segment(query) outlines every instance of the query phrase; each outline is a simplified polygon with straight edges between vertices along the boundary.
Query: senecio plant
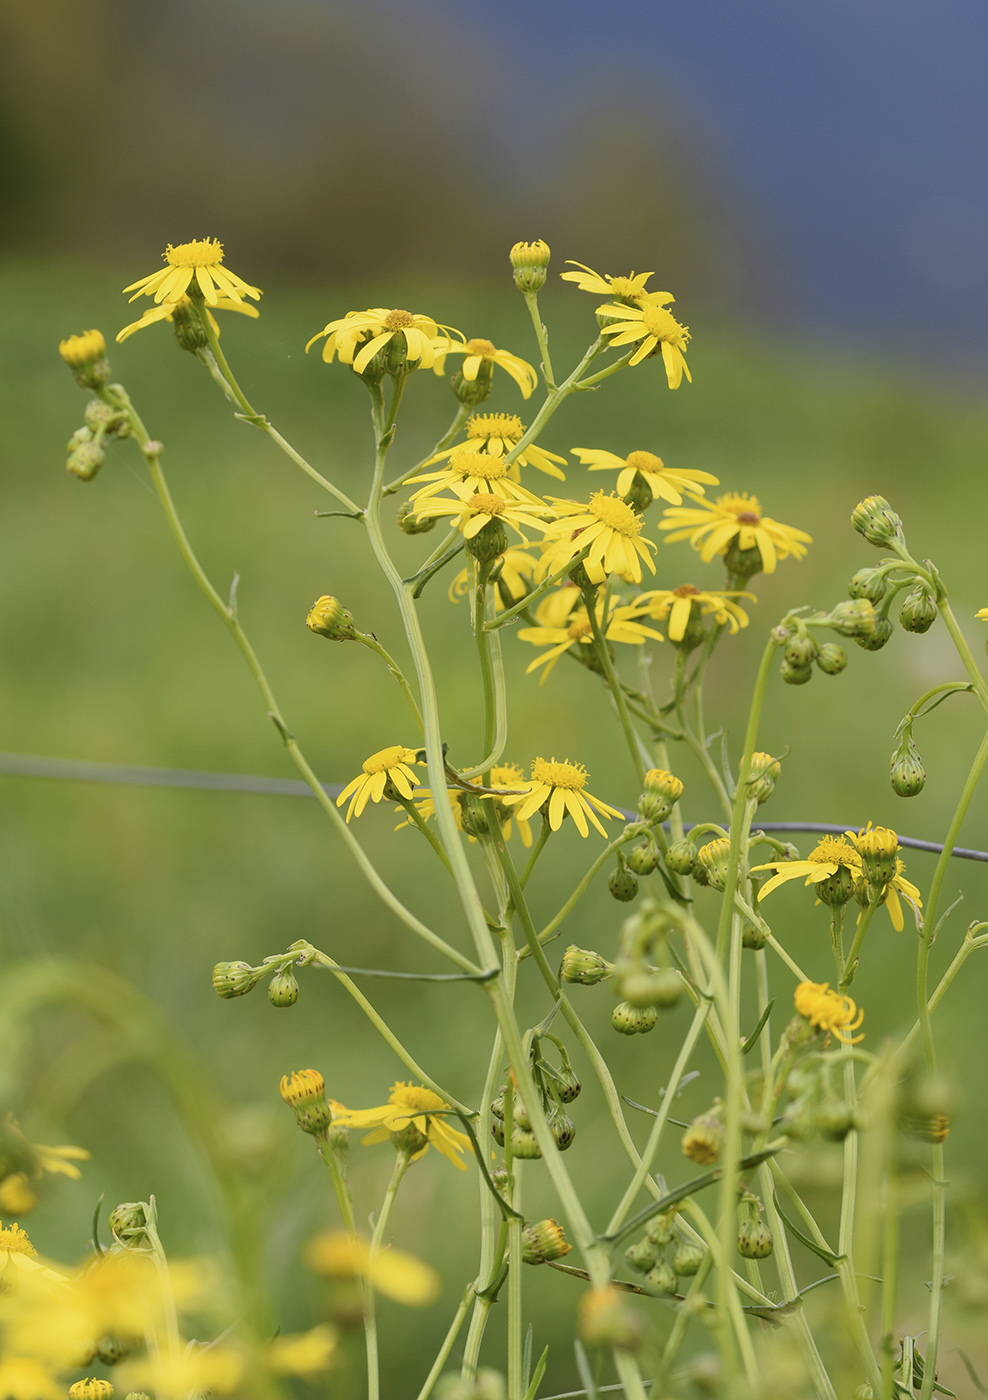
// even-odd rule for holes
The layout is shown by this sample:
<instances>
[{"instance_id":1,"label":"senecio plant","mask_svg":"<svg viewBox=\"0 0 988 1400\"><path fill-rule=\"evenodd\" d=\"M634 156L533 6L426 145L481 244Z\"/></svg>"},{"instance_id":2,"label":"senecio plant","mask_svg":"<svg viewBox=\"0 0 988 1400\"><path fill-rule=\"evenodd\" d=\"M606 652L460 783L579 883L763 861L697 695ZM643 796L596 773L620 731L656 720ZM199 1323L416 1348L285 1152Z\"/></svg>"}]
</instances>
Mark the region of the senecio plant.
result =
<instances>
[{"instance_id":1,"label":"senecio plant","mask_svg":"<svg viewBox=\"0 0 988 1400\"><path fill-rule=\"evenodd\" d=\"M401 1251L388 1230L391 1207L409 1170L472 1173L478 1186L476 1260L428 1374L408 1379L417 1400L532 1400L548 1391L546 1354L527 1332L526 1297L547 1265L571 1277L574 1342L583 1395L616 1388L631 1400L709 1393L737 1400L951 1395L936 1380L945 1271L947 1094L938 1071L932 1016L969 954L988 943L987 923L971 925L937 988L927 982L947 863L988 752L986 737L973 763L928 891L907 880L896 833L883 825L823 835L805 855L758 828L755 817L783 775L780 758L759 750L759 726L767 685L838 676L848 662L841 640L877 652L895 627L923 633L940 617L956 648L964 678L928 691L899 724L890 780L901 798L919 792L925 777L912 735L915 722L954 692L972 692L988 713L988 686L957 625L939 571L910 552L899 515L876 495L854 508L852 527L883 556L853 575L848 598L823 611L799 606L767 628L745 734L722 762L705 723L701 684L714 650L748 630L754 577L804 555L810 536L769 516L749 493L707 494L721 484L709 473L664 462L649 443L623 457L596 443L571 452L605 486L561 496L568 459L539 445L540 434L571 396L635 370L653 395L657 371L674 391L686 380L689 335L647 273L611 277L571 263L562 281L595 298L596 333L578 365L561 374L537 303L551 255L543 242L516 244L509 260L532 321L540 367L418 312L378 307L334 317L312 338L329 370L358 380L368 395L374 443L365 496L356 501L306 460L244 397L220 344L219 312L256 316L259 291L226 268L221 243L204 239L166 248L164 268L125 289L153 303L117 340L162 321L202 364L244 421L260 429L355 522L391 588L415 668L407 677L379 639L393 624L327 592L298 620L336 648L337 694L347 693L347 644L372 649L408 701L405 730L386 734L334 801L303 754L237 614L201 565L166 482L161 449L122 385L111 381L103 335L93 330L61 342L61 355L91 398L69 448L68 471L92 482L110 439L129 439L142 456L182 559L245 658L283 745L402 937L416 939L448 964L442 980L459 982L490 1030L464 1047L458 1083L440 1083L403 1043L332 954L301 940L261 962L224 961L212 973L218 996L235 1000L264 981L274 1007L293 1006L305 968L329 969L394 1053L403 1076L375 1108L344 1107L316 1067L285 1074L280 1094L323 1162L339 1208L339 1227L309 1242L304 1260L328 1281L325 1323L269 1341L217 1319L212 1342L190 1342L184 1318L204 1289L202 1272L165 1264L152 1202L119 1206L111 1218L113 1244L73 1276L38 1262L18 1225L1 1233L4 1396L54 1396L73 1372L120 1363L120 1382L88 1375L71 1386L72 1400L107 1400L114 1383L162 1398L270 1392L282 1375L325 1376L332 1394L363 1329L368 1398L379 1398L378 1292L414 1307L435 1299L441 1283L430 1267ZM544 736L512 734L501 646L532 647L529 670L551 687L558 662L584 667L583 685L605 687L639 801L631 814L594 795L579 755L558 756ZM902 930L907 912L916 925L916 1024L899 1042L868 1050L851 988L876 915ZM446 748L440 693L419 620L418 599L436 581L450 593L450 627L471 628L485 716L472 753ZM457 891L459 914L447 928L406 907L365 853L357 832L371 805L387 803L401 816L395 841L419 840ZM650 1055L649 1031L677 1003L694 1008L679 1051L653 1071L663 1081L644 1134L632 1131L606 1049L586 1029L591 998L608 1001L612 1029ZM922 1344L896 1330L899 1205L918 1180L918 1152L932 1209L928 1322ZM627 1176L607 1215L589 1207L565 1155L580 1127L581 1077L598 1080ZM567 821L596 848L564 905L543 923L536 878L543 853ZM404 395L453 392L454 420L422 461L394 460ZM797 1191L797 1162L823 1138L844 1155L839 1223L821 1225ZM553 940L595 879L631 909L593 951ZM806 918L820 921L819 948L804 970L769 922L776 888L794 878L806 885ZM345 1167L349 1134L369 1145L390 1142L395 1163L383 1201L355 1203ZM723 1083L688 1125L669 1116L703 1038L713 1046ZM559 1218L526 1219L522 1186L535 1173L549 1178ZM403 577L388 541L397 529L423 540L420 565ZM498 389L539 403L525 424L513 411L477 412ZM541 1019L525 1026L515 1008L523 981L541 998ZM506 1312L507 1355L495 1354L485 1333L494 1307ZM721 566L723 588L685 583L699 564ZM690 753L704 790L687 794L676 770ZM830 1307L802 1302L819 1285Z\"/></svg>"}]
</instances>

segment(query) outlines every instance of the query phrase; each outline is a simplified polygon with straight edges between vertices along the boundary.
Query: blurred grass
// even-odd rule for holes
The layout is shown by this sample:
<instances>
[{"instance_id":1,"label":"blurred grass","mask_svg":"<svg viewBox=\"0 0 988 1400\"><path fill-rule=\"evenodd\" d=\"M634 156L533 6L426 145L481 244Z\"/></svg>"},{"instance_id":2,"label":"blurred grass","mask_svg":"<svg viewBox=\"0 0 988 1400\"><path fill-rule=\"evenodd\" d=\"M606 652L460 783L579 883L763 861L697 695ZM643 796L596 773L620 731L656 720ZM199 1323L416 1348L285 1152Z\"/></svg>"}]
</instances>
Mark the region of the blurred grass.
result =
<instances>
[{"instance_id":1,"label":"blurred grass","mask_svg":"<svg viewBox=\"0 0 988 1400\"><path fill-rule=\"evenodd\" d=\"M113 972L153 1000L226 1108L217 1130L254 1193L267 1277L291 1328L318 1316L318 1293L296 1265L300 1240L334 1217L324 1179L276 1095L279 1075L312 1062L324 1071L331 1095L360 1108L380 1101L403 1070L335 982L307 973L294 1012L275 1012L262 994L225 1004L210 991L209 967L221 957L255 961L303 936L352 965L441 970L370 897L313 801L125 788L0 777L0 951L9 970L41 956L81 959L96 994L114 1000ZM111 334L129 318L117 285L143 272L13 262L0 273L7 314L0 330L0 402L6 443L0 629L6 681L0 700L0 748L76 758L293 775L242 662L181 566L131 444L115 445L99 478L86 488L62 471L63 448L85 404L54 352L59 337L95 324ZM977 654L985 639L971 614L987 600L979 532L988 499L983 468L988 412L961 387L921 370L721 326L693 326L693 384L672 395L651 363L565 405L541 439L546 448L648 449L758 495L766 513L814 535L810 556L754 583L760 601L747 634L724 644L710 680L710 727L725 725L736 760L748 691L765 631L788 606L836 602L853 570L879 557L847 525L856 499L880 491L902 512L913 549L940 565ZM241 614L291 726L325 781L348 781L371 750L416 739L397 689L368 652L323 644L302 625L312 598L333 591L399 656L405 655L395 610L355 523L315 518L328 501L259 434L236 421L199 365L159 326L113 349L113 365L155 435L189 534L221 593L239 570ZM178 1253L222 1246L208 1170L152 1069L125 1061L97 1072L109 1042L82 1014L57 1007L32 1017L33 1036L0 1067L0 1087L37 1138L80 1141L94 1153L82 1185L52 1192L34 1218L38 1247L61 1256L82 1252L93 1201L158 1197L166 1242ZM931 779L909 804L892 795L887 780L892 728L920 691L960 672L940 626L923 638L899 632L879 656L852 650L848 672L801 689L771 685L762 745L788 758L766 818L881 823L929 840L941 838L980 730L973 700L955 698L916 733ZM534 359L521 300L478 298L462 285L381 286L270 286L258 325L225 318L223 344L249 397L313 462L361 500L371 442L361 387L347 372L302 354L303 343L331 317L364 304L407 304ZM437 1262L448 1279L442 1300L424 1318L387 1308L389 1381L399 1391L408 1368L423 1374L471 1269L475 1186L429 1158L405 1181L393 1221L396 1242ZM542 688L522 671L533 653L507 636L513 757L524 764L538 751L587 762L596 795L632 807L636 790L602 691L590 675L561 663ZM488 1053L478 991L373 981L364 988L420 1060L461 1099L477 1099ZM962 1082L962 1104L950 1142L951 1175L962 1191L983 1189L988 1130L977 1108L988 1090L981 1036L984 975L972 961L938 1021L945 1060ZM483 727L465 606L450 608L442 580L425 592L423 614L439 672L445 732L455 762L475 761ZM913 1019L914 937L877 918L854 990L866 1009L870 1049ZM359 836L401 896L455 940L461 933L452 892L434 880L419 840L379 808L360 820ZM645 1041L629 1044L609 1032L610 993L575 990L628 1095L655 1104L687 1019L681 1007ZM601 1099L588 1083L575 1114L580 1132L568 1160L603 1218L627 1174L609 1139ZM828 978L826 923L800 886L772 896L774 928L812 977ZM451 396L431 374L412 380L393 455L397 470L421 456L449 422ZM557 366L571 363L594 332L588 298L552 287L545 303ZM944 895L966 892L934 952L938 974L971 918L988 916L985 867L955 862ZM556 951L571 941L612 952L623 913L600 883L564 927ZM545 856L537 910L548 917L576 880L589 848L565 830ZM571 1280L540 1271L537 1320L546 1340L566 1335L576 1290ZM682 545L659 548L657 584L719 586L720 575ZM388 1151L354 1146L352 1168L363 1212L384 1188ZM688 819L717 816L691 763L674 754ZM714 1066L706 1054L681 1106L684 1119L710 1102ZM961 841L987 847L985 798L975 799ZM526 1185L527 1214L552 1213L553 1198L535 1170ZM95 1069L74 1100L59 1088L80 1058ZM922 1261L924 1214L907 1217L906 1253ZM486 407L526 413L506 378ZM396 555L409 567L433 545L396 536ZM535 1018L544 1010L537 987L524 985L520 1003ZM570 1361L558 1344L549 1376L564 1385ZM660 1165L676 1181L683 1175L672 1138ZM908 873L924 886L934 861L914 855ZM908 1306L921 1306L923 1273L905 1289ZM669 669L668 646L654 661L658 688ZM566 491L592 480L574 467Z\"/></svg>"}]
</instances>

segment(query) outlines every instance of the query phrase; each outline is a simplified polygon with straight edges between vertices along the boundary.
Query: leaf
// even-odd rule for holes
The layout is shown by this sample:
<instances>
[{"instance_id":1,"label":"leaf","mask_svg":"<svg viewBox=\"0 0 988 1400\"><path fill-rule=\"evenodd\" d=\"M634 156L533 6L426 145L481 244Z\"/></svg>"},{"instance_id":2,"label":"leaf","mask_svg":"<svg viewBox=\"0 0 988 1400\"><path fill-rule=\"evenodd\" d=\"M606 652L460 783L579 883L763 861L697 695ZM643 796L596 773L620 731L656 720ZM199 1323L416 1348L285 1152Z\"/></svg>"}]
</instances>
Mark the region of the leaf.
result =
<instances>
[{"instance_id":1,"label":"leaf","mask_svg":"<svg viewBox=\"0 0 988 1400\"><path fill-rule=\"evenodd\" d=\"M768 1020L777 998L772 998L766 1006L751 1034L745 1039L742 1048L742 1055L748 1054L755 1045Z\"/></svg>"},{"instance_id":2,"label":"leaf","mask_svg":"<svg viewBox=\"0 0 988 1400\"><path fill-rule=\"evenodd\" d=\"M981 1382L970 1360L961 1348L955 1348L957 1354L965 1366L970 1376L972 1381L979 1393L988 1395L988 1387Z\"/></svg>"},{"instance_id":3,"label":"leaf","mask_svg":"<svg viewBox=\"0 0 988 1400\"><path fill-rule=\"evenodd\" d=\"M774 1203L781 1219L789 1232L795 1236L803 1245L829 1265L834 1268L846 1259L846 1255L837 1255L815 1242L804 1234L800 1230L786 1215L782 1208L779 1200L778 1189L773 1192Z\"/></svg>"},{"instance_id":4,"label":"leaf","mask_svg":"<svg viewBox=\"0 0 988 1400\"><path fill-rule=\"evenodd\" d=\"M534 1400L546 1370L547 1362L548 1344L543 1351L536 1366L531 1382L525 1394L524 1400Z\"/></svg>"},{"instance_id":5,"label":"leaf","mask_svg":"<svg viewBox=\"0 0 988 1400\"><path fill-rule=\"evenodd\" d=\"M588 1400L599 1400L597 1387L591 1371L588 1358L582 1344L578 1339L574 1339L574 1350L578 1371Z\"/></svg>"}]
</instances>

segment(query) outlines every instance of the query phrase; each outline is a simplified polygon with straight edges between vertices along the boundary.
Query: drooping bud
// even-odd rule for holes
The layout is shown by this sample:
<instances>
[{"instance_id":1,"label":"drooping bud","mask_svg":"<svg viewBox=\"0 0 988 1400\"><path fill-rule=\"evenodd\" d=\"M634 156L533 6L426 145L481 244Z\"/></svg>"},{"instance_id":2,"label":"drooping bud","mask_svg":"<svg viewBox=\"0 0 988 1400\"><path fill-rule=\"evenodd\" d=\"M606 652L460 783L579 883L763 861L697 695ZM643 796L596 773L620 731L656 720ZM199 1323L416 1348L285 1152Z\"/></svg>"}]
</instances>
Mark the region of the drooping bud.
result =
<instances>
[{"instance_id":1,"label":"drooping bud","mask_svg":"<svg viewBox=\"0 0 988 1400\"><path fill-rule=\"evenodd\" d=\"M643 1282L646 1287L650 1290L671 1296L676 1294L678 1290L675 1272L669 1263L662 1259L647 1273Z\"/></svg>"},{"instance_id":2,"label":"drooping bud","mask_svg":"<svg viewBox=\"0 0 988 1400\"><path fill-rule=\"evenodd\" d=\"M97 440L80 441L70 452L66 462L66 470L75 475L81 480L88 481L92 480L98 472L105 459L103 448Z\"/></svg>"},{"instance_id":3,"label":"drooping bud","mask_svg":"<svg viewBox=\"0 0 988 1400\"><path fill-rule=\"evenodd\" d=\"M582 949L571 944L564 952L560 972L562 981L593 985L610 976L613 970L613 965L594 951Z\"/></svg>"},{"instance_id":4,"label":"drooping bud","mask_svg":"<svg viewBox=\"0 0 988 1400\"><path fill-rule=\"evenodd\" d=\"M890 773L891 783L894 791L900 796L909 797L917 795L922 791L926 781L926 774L919 754L910 736L905 750L901 748L893 757Z\"/></svg>"},{"instance_id":5,"label":"drooping bud","mask_svg":"<svg viewBox=\"0 0 988 1400\"><path fill-rule=\"evenodd\" d=\"M646 1238L631 1245L626 1249L624 1257L626 1262L630 1268L639 1273L646 1274L654 1267L658 1259L658 1255L656 1249Z\"/></svg>"},{"instance_id":6,"label":"drooping bud","mask_svg":"<svg viewBox=\"0 0 988 1400\"><path fill-rule=\"evenodd\" d=\"M335 641L354 640L357 634L351 613L332 595L322 595L312 606L306 618L306 625L314 632Z\"/></svg>"},{"instance_id":7,"label":"drooping bud","mask_svg":"<svg viewBox=\"0 0 988 1400\"><path fill-rule=\"evenodd\" d=\"M538 292L544 286L546 279L546 272L550 259L550 249L543 240L537 240L533 243L523 242L516 243L511 249L509 255L516 286L523 292Z\"/></svg>"},{"instance_id":8,"label":"drooping bud","mask_svg":"<svg viewBox=\"0 0 988 1400\"><path fill-rule=\"evenodd\" d=\"M843 601L835 605L828 617L829 624L842 635L858 638L870 636L875 629L878 618L873 605L867 598L849 601Z\"/></svg>"},{"instance_id":9,"label":"drooping bud","mask_svg":"<svg viewBox=\"0 0 988 1400\"><path fill-rule=\"evenodd\" d=\"M813 669L812 664L797 665L784 656L780 664L780 675L784 682L791 685L803 685L812 679Z\"/></svg>"},{"instance_id":10,"label":"drooping bud","mask_svg":"<svg viewBox=\"0 0 988 1400\"><path fill-rule=\"evenodd\" d=\"M638 1350L644 1339L644 1325L639 1315L628 1303L622 1293L612 1287L591 1289L581 1297L578 1307L578 1333L581 1341L588 1346L616 1347L625 1350Z\"/></svg>"},{"instance_id":11,"label":"drooping bud","mask_svg":"<svg viewBox=\"0 0 988 1400\"><path fill-rule=\"evenodd\" d=\"M902 520L883 496L873 495L861 501L854 509L851 516L851 524L869 542L881 549L895 542L903 547L905 543Z\"/></svg>"},{"instance_id":12,"label":"drooping bud","mask_svg":"<svg viewBox=\"0 0 988 1400\"><path fill-rule=\"evenodd\" d=\"M613 898L622 902L628 902L634 899L639 891L639 885L634 873L628 869L623 854L619 851L617 855L617 863L608 880L608 890Z\"/></svg>"},{"instance_id":13,"label":"drooping bud","mask_svg":"<svg viewBox=\"0 0 988 1400\"><path fill-rule=\"evenodd\" d=\"M769 1226L759 1219L742 1221L737 1238L737 1248L742 1257L750 1259L765 1259L773 1252L774 1240Z\"/></svg>"},{"instance_id":14,"label":"drooping bud","mask_svg":"<svg viewBox=\"0 0 988 1400\"><path fill-rule=\"evenodd\" d=\"M281 1098L293 1109L298 1126L305 1132L314 1135L324 1132L332 1123L332 1113L326 1100L324 1077L315 1069L305 1069L281 1078L280 1085Z\"/></svg>"},{"instance_id":15,"label":"drooping bud","mask_svg":"<svg viewBox=\"0 0 988 1400\"><path fill-rule=\"evenodd\" d=\"M533 1132L516 1125L512 1130L511 1135L512 1155L521 1159L537 1159L542 1157L542 1151Z\"/></svg>"},{"instance_id":16,"label":"drooping bud","mask_svg":"<svg viewBox=\"0 0 988 1400\"><path fill-rule=\"evenodd\" d=\"M698 1272L706 1257L706 1250L699 1245L683 1241L677 1248L672 1260L672 1267L675 1274L680 1277L692 1277Z\"/></svg>"},{"instance_id":17,"label":"drooping bud","mask_svg":"<svg viewBox=\"0 0 988 1400\"><path fill-rule=\"evenodd\" d=\"M576 1124L567 1114L559 1113L549 1122L550 1130L560 1151L565 1151L572 1145L576 1135Z\"/></svg>"},{"instance_id":18,"label":"drooping bud","mask_svg":"<svg viewBox=\"0 0 988 1400\"><path fill-rule=\"evenodd\" d=\"M854 574L848 584L848 594L851 599L868 599L874 604L879 604L887 592L888 586L887 571L879 567L864 567Z\"/></svg>"},{"instance_id":19,"label":"drooping bud","mask_svg":"<svg viewBox=\"0 0 988 1400\"><path fill-rule=\"evenodd\" d=\"M815 662L820 670L829 675L838 675L846 668L848 660L847 653L838 643L825 643L821 647Z\"/></svg>"},{"instance_id":20,"label":"drooping bud","mask_svg":"<svg viewBox=\"0 0 988 1400\"><path fill-rule=\"evenodd\" d=\"M652 769L645 774L644 789L639 799L638 808L644 820L653 825L659 824L667 818L672 809L683 793L684 787L680 779L665 769Z\"/></svg>"},{"instance_id":21,"label":"drooping bud","mask_svg":"<svg viewBox=\"0 0 988 1400\"><path fill-rule=\"evenodd\" d=\"M653 1216L647 1222L645 1228L645 1234L649 1241L658 1248L663 1248L671 1242L673 1237L673 1214L665 1213Z\"/></svg>"},{"instance_id":22,"label":"drooping bud","mask_svg":"<svg viewBox=\"0 0 988 1400\"><path fill-rule=\"evenodd\" d=\"M857 849L862 858L862 868L866 879L874 885L883 886L889 883L897 874L897 855L899 848L897 833L887 828L877 827L862 832L856 839Z\"/></svg>"},{"instance_id":23,"label":"drooping bud","mask_svg":"<svg viewBox=\"0 0 988 1400\"><path fill-rule=\"evenodd\" d=\"M645 1034L651 1031L657 1023L658 1014L653 1006L637 1007L626 1001L621 1001L613 1010L611 1019L613 1029L623 1035Z\"/></svg>"},{"instance_id":24,"label":"drooping bud","mask_svg":"<svg viewBox=\"0 0 988 1400\"><path fill-rule=\"evenodd\" d=\"M918 584L905 598L899 616L900 623L905 630L916 633L924 633L930 629L937 618L938 612L936 603L928 588L923 584Z\"/></svg>"},{"instance_id":25,"label":"drooping bud","mask_svg":"<svg viewBox=\"0 0 988 1400\"><path fill-rule=\"evenodd\" d=\"M397 512L397 522L401 531L407 535L417 535L427 533L434 529L438 523L438 516L417 516L415 505L408 500L400 505Z\"/></svg>"},{"instance_id":26,"label":"drooping bud","mask_svg":"<svg viewBox=\"0 0 988 1400\"><path fill-rule=\"evenodd\" d=\"M109 378L110 367L105 358L106 344L101 332L94 329L78 335L73 335L59 342L59 353L71 370L77 383L82 387L97 391L103 387Z\"/></svg>"},{"instance_id":27,"label":"drooping bud","mask_svg":"<svg viewBox=\"0 0 988 1400\"><path fill-rule=\"evenodd\" d=\"M672 873L683 876L689 876L693 871L697 857L697 847L688 836L682 840L669 845L665 854L665 862L667 867Z\"/></svg>"},{"instance_id":28,"label":"drooping bud","mask_svg":"<svg viewBox=\"0 0 988 1400\"><path fill-rule=\"evenodd\" d=\"M697 862L706 874L706 883L715 890L723 891L726 887L730 849L730 839L723 837L708 843L700 848L697 855Z\"/></svg>"},{"instance_id":29,"label":"drooping bud","mask_svg":"<svg viewBox=\"0 0 988 1400\"><path fill-rule=\"evenodd\" d=\"M660 852L654 841L648 838L630 849L626 859L627 866L634 874L644 876L651 873L657 868L660 858Z\"/></svg>"},{"instance_id":30,"label":"drooping bud","mask_svg":"<svg viewBox=\"0 0 988 1400\"><path fill-rule=\"evenodd\" d=\"M230 999L247 994L255 987L263 974L263 969L255 969L243 961L219 962L214 966L212 974L212 983L217 995L224 999Z\"/></svg>"},{"instance_id":31,"label":"drooping bud","mask_svg":"<svg viewBox=\"0 0 988 1400\"><path fill-rule=\"evenodd\" d=\"M817 656L819 649L818 645L812 635L805 631L801 632L797 631L795 635L791 636L785 646L784 651L785 660L789 662L791 667L800 668L810 666Z\"/></svg>"},{"instance_id":32,"label":"drooping bud","mask_svg":"<svg viewBox=\"0 0 988 1400\"><path fill-rule=\"evenodd\" d=\"M709 1111L694 1118L681 1139L681 1151L691 1160L701 1165L711 1165L719 1158L723 1143L723 1127L720 1114L715 1111Z\"/></svg>"},{"instance_id":33,"label":"drooping bud","mask_svg":"<svg viewBox=\"0 0 988 1400\"><path fill-rule=\"evenodd\" d=\"M882 649L888 642L894 634L894 626L888 617L877 617L874 630L866 636L855 636L855 642L863 649L870 651L876 651Z\"/></svg>"},{"instance_id":34,"label":"drooping bud","mask_svg":"<svg viewBox=\"0 0 988 1400\"><path fill-rule=\"evenodd\" d=\"M752 753L748 785L751 796L761 805L770 797L781 774L781 763L771 755L761 752Z\"/></svg>"},{"instance_id":35,"label":"drooping bud","mask_svg":"<svg viewBox=\"0 0 988 1400\"><path fill-rule=\"evenodd\" d=\"M110 1211L108 1218L109 1227L114 1236L121 1240L127 1240L144 1232L148 1218L148 1211L145 1203L137 1202L120 1203Z\"/></svg>"},{"instance_id":36,"label":"drooping bud","mask_svg":"<svg viewBox=\"0 0 988 1400\"><path fill-rule=\"evenodd\" d=\"M756 951L766 947L768 940L768 930L763 926L746 921L742 930L742 946L747 949Z\"/></svg>"},{"instance_id":37,"label":"drooping bud","mask_svg":"<svg viewBox=\"0 0 988 1400\"><path fill-rule=\"evenodd\" d=\"M297 1002L299 994L299 985L297 980L288 969L284 969L273 977L268 985L268 998L273 1006L281 1008L291 1007Z\"/></svg>"},{"instance_id":38,"label":"drooping bud","mask_svg":"<svg viewBox=\"0 0 988 1400\"><path fill-rule=\"evenodd\" d=\"M571 1251L572 1246L567 1242L563 1228L555 1219L547 1218L535 1223L529 1223L524 1226L522 1232L522 1259L526 1264L538 1265L562 1258Z\"/></svg>"},{"instance_id":39,"label":"drooping bud","mask_svg":"<svg viewBox=\"0 0 988 1400\"><path fill-rule=\"evenodd\" d=\"M566 1103L574 1101L579 1095L582 1089L582 1084L572 1067L569 1063L562 1065L556 1073L555 1082L556 1091L561 1102Z\"/></svg>"}]
</instances>

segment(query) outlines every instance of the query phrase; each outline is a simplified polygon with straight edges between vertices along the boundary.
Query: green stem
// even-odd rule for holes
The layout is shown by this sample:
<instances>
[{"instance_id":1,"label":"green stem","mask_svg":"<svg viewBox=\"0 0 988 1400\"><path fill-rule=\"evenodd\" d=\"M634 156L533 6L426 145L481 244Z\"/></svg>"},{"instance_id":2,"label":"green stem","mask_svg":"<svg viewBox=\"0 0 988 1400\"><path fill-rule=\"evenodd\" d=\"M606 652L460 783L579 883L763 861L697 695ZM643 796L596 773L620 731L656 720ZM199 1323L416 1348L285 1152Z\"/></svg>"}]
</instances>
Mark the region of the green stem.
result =
<instances>
[{"instance_id":1,"label":"green stem","mask_svg":"<svg viewBox=\"0 0 988 1400\"><path fill-rule=\"evenodd\" d=\"M858 1132L853 1128L844 1139L843 1154L843 1175L838 1243L838 1253L842 1257L836 1266L839 1274L845 1301L845 1309L849 1330L859 1353L859 1357L867 1372L867 1379L876 1395L881 1395L881 1374L875 1359L861 1304L854 1263L854 1234L857 1184L858 1149ZM846 1101L853 1106L857 1100L854 1060L846 1057L844 1069L844 1091Z\"/></svg>"},{"instance_id":2,"label":"green stem","mask_svg":"<svg viewBox=\"0 0 988 1400\"><path fill-rule=\"evenodd\" d=\"M358 1239L352 1199L344 1170L325 1132L315 1138L317 1149L321 1158L328 1170L344 1227L351 1244L355 1246ZM368 1398L379 1395L379 1371L375 1303L373 1288L366 1274L361 1274L359 1281L362 1307L368 1380Z\"/></svg>"},{"instance_id":3,"label":"green stem","mask_svg":"<svg viewBox=\"0 0 988 1400\"><path fill-rule=\"evenodd\" d=\"M855 975L860 952L866 934L872 918L881 901L881 890L872 899L867 907L862 910L859 916L853 941L847 957L841 977L839 987L841 994L845 993L853 981Z\"/></svg>"},{"instance_id":4,"label":"green stem","mask_svg":"<svg viewBox=\"0 0 988 1400\"><path fill-rule=\"evenodd\" d=\"M523 1297L524 1267L522 1260L522 1191L523 1163L514 1162L511 1168L513 1188L511 1204L519 1214L507 1220L508 1277L507 1314L507 1378L508 1400L523 1400L525 1387L523 1367L524 1337ZM506 1130L508 1121L506 1112Z\"/></svg>"},{"instance_id":5,"label":"green stem","mask_svg":"<svg viewBox=\"0 0 988 1400\"><path fill-rule=\"evenodd\" d=\"M614 701L640 786L644 786L646 768L641 751L642 745L632 723L624 690L617 676L597 614L596 590L584 592L584 603L591 626L595 649Z\"/></svg>"},{"instance_id":6,"label":"green stem","mask_svg":"<svg viewBox=\"0 0 988 1400\"><path fill-rule=\"evenodd\" d=\"M393 658L373 635L358 632L355 640L380 656L385 662L390 672L399 685L414 716L419 730L423 732L424 728L420 711L407 679Z\"/></svg>"},{"instance_id":7,"label":"green stem","mask_svg":"<svg viewBox=\"0 0 988 1400\"><path fill-rule=\"evenodd\" d=\"M382 488L381 493L382 497L386 497L397 492L411 478L427 465L453 441L471 411L469 405L460 404L450 427L427 456Z\"/></svg>"},{"instance_id":8,"label":"green stem","mask_svg":"<svg viewBox=\"0 0 988 1400\"><path fill-rule=\"evenodd\" d=\"M543 372L547 388L551 391L556 389L549 351L547 330L539 312L537 292L525 290L523 294L533 325L540 353Z\"/></svg>"},{"instance_id":9,"label":"green stem","mask_svg":"<svg viewBox=\"0 0 988 1400\"><path fill-rule=\"evenodd\" d=\"M476 1284L472 1282L467 1286L442 1344L425 1381L415 1400L428 1400L435 1384L441 1374L454 1345L475 1293Z\"/></svg>"},{"instance_id":10,"label":"green stem","mask_svg":"<svg viewBox=\"0 0 988 1400\"><path fill-rule=\"evenodd\" d=\"M524 889L539 857L551 833L551 828L547 816L543 813L539 836L534 844L528 860L520 878L520 885Z\"/></svg>"},{"instance_id":11,"label":"green stem","mask_svg":"<svg viewBox=\"0 0 988 1400\"><path fill-rule=\"evenodd\" d=\"M512 620L520 613L528 611L535 602L551 590L554 585L572 572L575 567L584 560L589 550L589 544L559 569L545 579L519 602L498 614L495 619L486 625L488 631L498 630Z\"/></svg>"},{"instance_id":12,"label":"green stem","mask_svg":"<svg viewBox=\"0 0 988 1400\"><path fill-rule=\"evenodd\" d=\"M402 799L401 804L408 816L410 822L415 825L425 837L449 873L452 874L452 869L446 852L439 840L419 811L414 800L408 799ZM437 806L442 799L439 794L433 794L434 805Z\"/></svg>"}]
</instances>

